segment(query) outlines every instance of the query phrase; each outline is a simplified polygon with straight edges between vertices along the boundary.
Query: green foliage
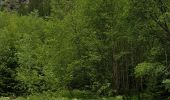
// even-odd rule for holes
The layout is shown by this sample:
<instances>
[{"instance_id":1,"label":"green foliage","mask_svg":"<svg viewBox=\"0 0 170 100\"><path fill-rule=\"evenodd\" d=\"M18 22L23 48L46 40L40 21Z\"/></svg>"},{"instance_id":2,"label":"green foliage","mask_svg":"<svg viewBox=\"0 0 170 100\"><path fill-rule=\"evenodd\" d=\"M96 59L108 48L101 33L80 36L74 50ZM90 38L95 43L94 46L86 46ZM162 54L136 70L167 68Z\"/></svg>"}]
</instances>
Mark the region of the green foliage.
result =
<instances>
[{"instance_id":1,"label":"green foliage","mask_svg":"<svg viewBox=\"0 0 170 100\"><path fill-rule=\"evenodd\" d=\"M0 91L1 91L0 95L4 95L7 96L13 94L13 93L17 95L22 95L22 91L23 92L25 91L24 86L25 85L21 86L23 84L18 80L16 80L16 70L19 65L18 63L18 59L16 55L17 50L15 46L15 41L16 43L18 33L13 33L16 31L15 20L16 16L12 14L13 18L9 18L11 15L7 13L7 14L0 12L1 20L4 20L2 24L1 22L0 33L1 31L0 40L1 44L0 45L1 49L0 50Z\"/></svg>"},{"instance_id":2,"label":"green foliage","mask_svg":"<svg viewBox=\"0 0 170 100\"><path fill-rule=\"evenodd\" d=\"M66 17L64 16L66 16L70 13L71 13L75 6L75 2L79 2L75 0L50 0L51 8L51 16L54 16L52 17L62 20Z\"/></svg>"},{"instance_id":3,"label":"green foliage","mask_svg":"<svg viewBox=\"0 0 170 100\"><path fill-rule=\"evenodd\" d=\"M168 79L164 80L163 81L164 86L165 84L166 90L167 88L169 92L170 90L170 80Z\"/></svg>"},{"instance_id":4,"label":"green foliage","mask_svg":"<svg viewBox=\"0 0 170 100\"><path fill-rule=\"evenodd\" d=\"M49 16L50 14L50 7L51 9L50 4L51 0L29 0L29 3L26 5L28 6L26 10L27 10L27 12L31 12L35 10L38 10L39 15L42 16ZM22 13L20 14L24 13L26 12L20 12Z\"/></svg>"},{"instance_id":5,"label":"green foliage","mask_svg":"<svg viewBox=\"0 0 170 100\"><path fill-rule=\"evenodd\" d=\"M147 98L153 99L156 98L160 98L160 95L164 93L164 91L165 91L163 87L164 87L162 83L163 79L164 76L165 78L165 75L166 71L164 66L159 63L146 63L146 62L139 64L135 69L135 73L136 77L142 77L140 78L144 80L142 80L143 82L143 86L146 86L144 87L147 92L142 94L141 96L144 98L142 99ZM143 95L145 96L142 96Z\"/></svg>"},{"instance_id":6,"label":"green foliage","mask_svg":"<svg viewBox=\"0 0 170 100\"><path fill-rule=\"evenodd\" d=\"M80 98L97 98L97 96L110 96L122 94L125 95L130 95L129 99L135 100L136 99L156 99L163 100L168 98L169 82L168 77L169 79L170 51L170 25L169 21L170 17L170 2L167 0L89 0L30 0L26 4L24 1L20 2L6 0L10 3L1 8L7 9L8 10L0 13L0 84L0 95L4 96L17 95L30 95L27 99L33 100L42 99L55 99L59 97ZM107 99L114 99L123 100L122 95L117 97ZM26 98L18 98L22 100Z\"/></svg>"},{"instance_id":7,"label":"green foliage","mask_svg":"<svg viewBox=\"0 0 170 100\"><path fill-rule=\"evenodd\" d=\"M143 62L145 63L141 63L137 65L135 69L135 73L136 77L143 77L147 76L152 77L156 77L156 76L161 74L164 73L165 69L165 67L159 63L151 63Z\"/></svg>"},{"instance_id":8,"label":"green foliage","mask_svg":"<svg viewBox=\"0 0 170 100\"><path fill-rule=\"evenodd\" d=\"M8 87L11 91L11 93L15 93L20 86L21 85L16 83L20 81L23 85L23 86L27 91L29 93L41 92L47 90L56 90L66 85L64 77L67 73L63 74L64 70L67 66L67 65L71 60L70 58L72 54L70 54L72 48L69 42L66 43L66 42L70 40L64 37L67 35L63 35L63 31L62 26L60 26L51 21L45 21L41 18L38 18L35 13L29 16L22 16L22 17L15 14L5 13L1 12L1 21L3 18L3 20L6 25L0 25L2 26L1 31L2 35L1 36L1 48L2 46L1 53L1 71L5 74L1 74L1 87L3 88L1 93L3 93L3 89L7 91L10 91L4 87L8 85ZM11 82L10 82L12 86L8 83L5 83L5 80L8 82L11 80ZM15 87L15 86L12 81L14 81L18 87ZM64 41L65 41L64 45L60 45ZM14 90L9 88L9 87L14 88ZM64 60L60 59L63 57ZM18 92L22 92L21 90ZM6 77L8 80L5 79ZM49 59L46 58L48 57Z\"/></svg>"}]
</instances>

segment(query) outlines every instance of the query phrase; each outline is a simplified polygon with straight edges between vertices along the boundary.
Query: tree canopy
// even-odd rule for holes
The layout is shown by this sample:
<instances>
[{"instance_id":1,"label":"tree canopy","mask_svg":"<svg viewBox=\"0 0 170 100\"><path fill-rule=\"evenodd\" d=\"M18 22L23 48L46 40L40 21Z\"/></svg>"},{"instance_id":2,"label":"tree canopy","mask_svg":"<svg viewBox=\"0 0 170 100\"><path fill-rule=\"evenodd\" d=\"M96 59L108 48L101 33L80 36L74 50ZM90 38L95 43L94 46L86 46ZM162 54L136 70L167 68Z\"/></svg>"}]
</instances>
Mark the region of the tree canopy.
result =
<instances>
[{"instance_id":1,"label":"tree canopy","mask_svg":"<svg viewBox=\"0 0 170 100\"><path fill-rule=\"evenodd\" d=\"M0 96L9 96L13 95L20 96L24 96L47 93L55 93L61 96L86 98L83 96L115 96L122 95L125 100L168 100L170 93L170 32L170 0L0 0L0 73Z\"/></svg>"}]
</instances>

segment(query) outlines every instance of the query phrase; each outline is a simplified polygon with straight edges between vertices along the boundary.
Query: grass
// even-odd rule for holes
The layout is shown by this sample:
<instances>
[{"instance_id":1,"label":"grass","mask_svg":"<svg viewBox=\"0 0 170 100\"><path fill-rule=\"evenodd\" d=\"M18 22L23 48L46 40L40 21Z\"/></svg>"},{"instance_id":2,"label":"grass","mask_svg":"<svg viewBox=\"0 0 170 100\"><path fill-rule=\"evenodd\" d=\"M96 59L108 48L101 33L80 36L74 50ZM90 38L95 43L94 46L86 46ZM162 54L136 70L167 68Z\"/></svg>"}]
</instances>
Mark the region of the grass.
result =
<instances>
[{"instance_id":1,"label":"grass","mask_svg":"<svg viewBox=\"0 0 170 100\"><path fill-rule=\"evenodd\" d=\"M122 96L113 97L105 98L97 98L99 99L95 98L97 99L92 99L88 98L88 99L87 98L85 99L81 98L77 99L79 98L74 98L60 97L61 98L52 97L38 96L30 96L26 98L22 97L17 97L19 98L13 100L16 100L123 100ZM8 98L10 97L3 97L1 98L0 99L1 100L12 100Z\"/></svg>"},{"instance_id":2,"label":"grass","mask_svg":"<svg viewBox=\"0 0 170 100\"><path fill-rule=\"evenodd\" d=\"M96 94L89 91L85 91L75 90L71 91L65 90L61 90L63 91L55 92L44 92L40 94L36 94L25 97L22 97L22 96L15 99L16 100L123 100L123 96L109 97L100 97L96 95ZM11 100L7 97L1 97L0 100Z\"/></svg>"}]
</instances>

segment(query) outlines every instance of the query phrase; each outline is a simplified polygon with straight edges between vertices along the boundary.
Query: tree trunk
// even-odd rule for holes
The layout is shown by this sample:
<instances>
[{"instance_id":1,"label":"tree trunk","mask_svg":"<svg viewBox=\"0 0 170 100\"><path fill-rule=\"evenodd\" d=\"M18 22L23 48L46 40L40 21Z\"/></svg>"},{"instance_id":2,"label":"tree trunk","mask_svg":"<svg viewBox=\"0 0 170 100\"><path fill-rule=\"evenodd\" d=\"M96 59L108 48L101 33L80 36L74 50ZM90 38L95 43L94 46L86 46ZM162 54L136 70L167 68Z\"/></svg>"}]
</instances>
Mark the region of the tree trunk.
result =
<instances>
[{"instance_id":1,"label":"tree trunk","mask_svg":"<svg viewBox=\"0 0 170 100\"><path fill-rule=\"evenodd\" d=\"M113 53L112 51L113 55L112 54L113 58L113 70L112 68L113 72L112 76L113 75L112 77L113 79L112 85L113 83L113 90L114 94L117 94L119 89L119 81L118 72L118 68L115 58L115 51L113 47Z\"/></svg>"}]
</instances>

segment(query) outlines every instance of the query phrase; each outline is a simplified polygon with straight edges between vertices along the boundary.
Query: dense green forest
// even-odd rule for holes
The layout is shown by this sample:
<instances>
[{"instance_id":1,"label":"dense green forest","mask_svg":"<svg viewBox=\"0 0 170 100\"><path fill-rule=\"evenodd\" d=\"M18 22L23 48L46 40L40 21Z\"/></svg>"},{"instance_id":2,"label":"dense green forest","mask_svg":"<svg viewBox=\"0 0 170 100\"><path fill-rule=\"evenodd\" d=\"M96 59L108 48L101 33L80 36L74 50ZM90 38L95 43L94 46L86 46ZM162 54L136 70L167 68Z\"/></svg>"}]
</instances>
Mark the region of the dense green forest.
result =
<instances>
[{"instance_id":1,"label":"dense green forest","mask_svg":"<svg viewBox=\"0 0 170 100\"><path fill-rule=\"evenodd\" d=\"M0 96L2 100L6 100L5 98L12 100L67 100L71 99L80 100L153 100L170 100L170 0L0 0Z\"/></svg>"}]
</instances>

